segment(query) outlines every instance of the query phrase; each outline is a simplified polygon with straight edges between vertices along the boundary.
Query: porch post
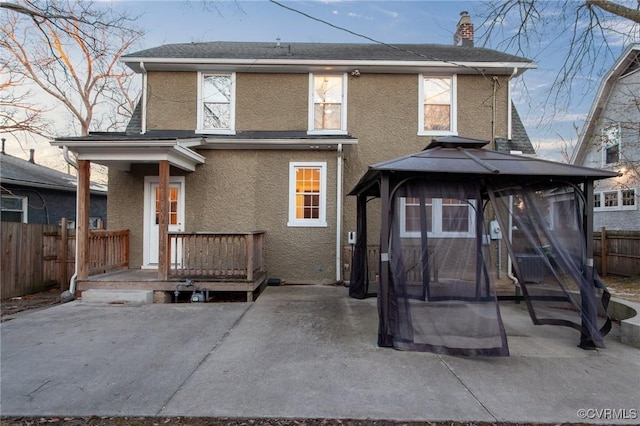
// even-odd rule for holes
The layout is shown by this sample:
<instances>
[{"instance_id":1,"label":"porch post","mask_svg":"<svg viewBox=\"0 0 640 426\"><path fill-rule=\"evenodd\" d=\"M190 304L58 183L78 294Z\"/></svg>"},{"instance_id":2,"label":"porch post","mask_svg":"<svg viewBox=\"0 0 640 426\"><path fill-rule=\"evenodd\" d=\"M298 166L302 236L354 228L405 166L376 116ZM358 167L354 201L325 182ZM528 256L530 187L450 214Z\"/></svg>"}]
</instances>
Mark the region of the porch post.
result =
<instances>
[{"instance_id":1,"label":"porch post","mask_svg":"<svg viewBox=\"0 0 640 426\"><path fill-rule=\"evenodd\" d=\"M159 236L158 259L158 280L167 280L169 274L170 260L170 250L168 238L169 214L169 188L170 166L168 160L160 160L159 165L159 192L158 196L159 204Z\"/></svg>"},{"instance_id":2,"label":"porch post","mask_svg":"<svg viewBox=\"0 0 640 426\"><path fill-rule=\"evenodd\" d=\"M90 235L89 228L90 204L90 161L86 160L77 160L78 172L78 180L77 197L78 199L76 217L76 221L77 267L77 280L88 280L89 274L89 264L90 254L89 239Z\"/></svg>"}]
</instances>

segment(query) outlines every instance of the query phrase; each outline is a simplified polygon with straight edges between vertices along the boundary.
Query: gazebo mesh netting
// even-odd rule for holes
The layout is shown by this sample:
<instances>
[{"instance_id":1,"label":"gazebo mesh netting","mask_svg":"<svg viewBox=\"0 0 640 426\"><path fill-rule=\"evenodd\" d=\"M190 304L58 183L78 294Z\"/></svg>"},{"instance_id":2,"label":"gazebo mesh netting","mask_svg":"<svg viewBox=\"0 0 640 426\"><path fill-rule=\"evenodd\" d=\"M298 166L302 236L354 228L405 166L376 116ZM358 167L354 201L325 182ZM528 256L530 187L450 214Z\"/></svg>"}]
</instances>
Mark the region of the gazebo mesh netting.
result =
<instances>
[{"instance_id":1,"label":"gazebo mesh netting","mask_svg":"<svg viewBox=\"0 0 640 426\"><path fill-rule=\"evenodd\" d=\"M520 184L517 179L496 180L464 176L460 178L397 173L391 173L388 178L363 180L362 191L357 194L358 225L350 287L351 297L363 298L370 294L367 255L366 203L372 197L382 199L380 258L377 288L379 319L378 345L407 350L428 351L447 354L505 356L509 351L494 282L498 258L490 239L489 222L503 234L500 241L506 248L530 315L534 324L565 325L580 331L580 345L584 347L604 347L603 339L611 325L607 312L608 293L597 277L586 245L589 215L585 192L572 182L537 185Z\"/></svg>"}]
</instances>

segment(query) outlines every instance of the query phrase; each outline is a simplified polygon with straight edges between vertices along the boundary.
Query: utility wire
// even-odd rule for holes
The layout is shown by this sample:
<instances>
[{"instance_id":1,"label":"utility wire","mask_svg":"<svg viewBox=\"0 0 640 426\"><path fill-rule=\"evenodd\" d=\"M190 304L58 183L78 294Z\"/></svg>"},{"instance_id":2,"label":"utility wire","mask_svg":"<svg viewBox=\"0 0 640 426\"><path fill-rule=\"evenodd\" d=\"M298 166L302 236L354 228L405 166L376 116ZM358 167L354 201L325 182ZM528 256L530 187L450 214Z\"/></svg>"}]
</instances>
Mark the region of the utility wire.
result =
<instances>
[{"instance_id":1,"label":"utility wire","mask_svg":"<svg viewBox=\"0 0 640 426\"><path fill-rule=\"evenodd\" d=\"M283 4L275 0L269 0L269 2L288 10L301 15L307 18L353 35L390 48L407 53L430 60L448 63L457 66L474 69L484 76L484 72L480 69L470 66L461 64L451 61L445 60L409 50L401 47L378 40L363 34L361 34L343 27L339 26L327 21L313 16L292 7Z\"/></svg>"}]
</instances>

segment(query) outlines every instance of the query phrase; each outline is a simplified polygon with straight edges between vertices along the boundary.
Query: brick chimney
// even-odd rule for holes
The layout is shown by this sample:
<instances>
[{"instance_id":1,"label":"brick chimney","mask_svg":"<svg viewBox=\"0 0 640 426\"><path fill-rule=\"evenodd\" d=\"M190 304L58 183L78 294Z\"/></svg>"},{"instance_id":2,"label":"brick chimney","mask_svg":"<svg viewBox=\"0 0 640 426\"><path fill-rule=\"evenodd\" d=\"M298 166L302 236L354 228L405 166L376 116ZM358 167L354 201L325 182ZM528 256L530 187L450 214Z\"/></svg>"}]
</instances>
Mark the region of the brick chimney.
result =
<instances>
[{"instance_id":1,"label":"brick chimney","mask_svg":"<svg viewBox=\"0 0 640 426\"><path fill-rule=\"evenodd\" d=\"M462 11L460 14L460 19L457 25L455 34L454 35L454 45L460 45L466 47L474 47L474 27L472 23L469 15L467 11Z\"/></svg>"}]
</instances>

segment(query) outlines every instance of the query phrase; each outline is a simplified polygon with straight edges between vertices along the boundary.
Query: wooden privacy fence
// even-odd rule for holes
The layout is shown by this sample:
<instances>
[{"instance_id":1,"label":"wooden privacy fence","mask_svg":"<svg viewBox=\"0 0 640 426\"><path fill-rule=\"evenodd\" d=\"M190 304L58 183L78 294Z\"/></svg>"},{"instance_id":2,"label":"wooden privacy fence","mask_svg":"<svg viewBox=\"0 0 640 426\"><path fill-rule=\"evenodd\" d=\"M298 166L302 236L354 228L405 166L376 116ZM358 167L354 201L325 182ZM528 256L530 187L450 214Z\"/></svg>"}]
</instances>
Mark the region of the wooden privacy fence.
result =
<instances>
[{"instance_id":1,"label":"wooden privacy fence","mask_svg":"<svg viewBox=\"0 0 640 426\"><path fill-rule=\"evenodd\" d=\"M599 273L602 277L610 274L626 276L633 276L640 275L640 231L620 231L606 230L606 228L601 228L600 232L594 232L594 262Z\"/></svg>"},{"instance_id":2,"label":"wooden privacy fence","mask_svg":"<svg viewBox=\"0 0 640 426\"><path fill-rule=\"evenodd\" d=\"M68 289L69 281L75 270L75 231L66 229L66 220L63 219L63 226L35 224L26 224L1 222L1 244L2 251L0 272L1 276L0 289L2 298L16 297L39 292L56 285L63 291ZM90 230L90 275L128 267L129 251L129 230L116 231Z\"/></svg>"},{"instance_id":3,"label":"wooden privacy fence","mask_svg":"<svg viewBox=\"0 0 640 426\"><path fill-rule=\"evenodd\" d=\"M49 260L55 259L59 249L56 243L56 236L59 228L55 225L28 224L4 222L0 224L2 256L0 256L1 298L7 298L36 293L44 290L55 284L58 278L56 263Z\"/></svg>"},{"instance_id":4,"label":"wooden privacy fence","mask_svg":"<svg viewBox=\"0 0 640 426\"><path fill-rule=\"evenodd\" d=\"M181 232L169 233L170 261L169 276L176 277L206 277L221 280L240 280L253 281L258 272L264 271L264 231L246 233L190 232Z\"/></svg>"}]
</instances>

